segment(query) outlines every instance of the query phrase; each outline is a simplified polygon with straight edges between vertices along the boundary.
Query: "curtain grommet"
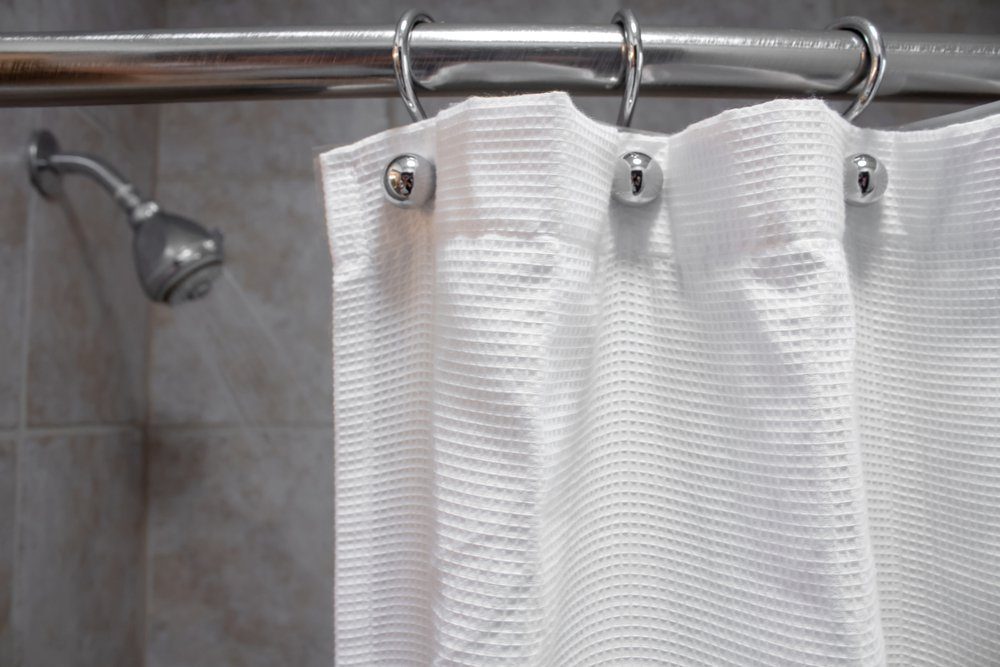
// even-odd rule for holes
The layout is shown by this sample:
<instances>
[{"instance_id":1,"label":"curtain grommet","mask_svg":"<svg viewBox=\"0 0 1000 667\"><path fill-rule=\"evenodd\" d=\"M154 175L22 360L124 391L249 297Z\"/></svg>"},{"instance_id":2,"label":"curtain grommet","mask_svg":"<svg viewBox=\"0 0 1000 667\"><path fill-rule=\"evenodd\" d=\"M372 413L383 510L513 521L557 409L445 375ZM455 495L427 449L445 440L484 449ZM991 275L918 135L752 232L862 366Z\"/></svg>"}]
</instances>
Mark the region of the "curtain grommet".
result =
<instances>
[{"instance_id":1,"label":"curtain grommet","mask_svg":"<svg viewBox=\"0 0 1000 667\"><path fill-rule=\"evenodd\" d=\"M844 187L845 201L849 204L859 206L869 205L880 200L886 191L888 183L888 172L882 163L874 157L868 154L861 153L850 156L845 162Z\"/></svg>"},{"instance_id":2,"label":"curtain grommet","mask_svg":"<svg viewBox=\"0 0 1000 667\"><path fill-rule=\"evenodd\" d=\"M640 206L648 204L658 199L662 191L664 178L662 170L658 163L650 156L644 153L634 151L623 154L617 162L612 184L612 197L619 203L630 206Z\"/></svg>"},{"instance_id":3,"label":"curtain grommet","mask_svg":"<svg viewBox=\"0 0 1000 667\"><path fill-rule=\"evenodd\" d=\"M383 185L385 194L388 200L396 206L405 207L418 207L424 204L433 196L436 181L434 164L425 158L415 154L402 154L391 160L383 173Z\"/></svg>"}]
</instances>

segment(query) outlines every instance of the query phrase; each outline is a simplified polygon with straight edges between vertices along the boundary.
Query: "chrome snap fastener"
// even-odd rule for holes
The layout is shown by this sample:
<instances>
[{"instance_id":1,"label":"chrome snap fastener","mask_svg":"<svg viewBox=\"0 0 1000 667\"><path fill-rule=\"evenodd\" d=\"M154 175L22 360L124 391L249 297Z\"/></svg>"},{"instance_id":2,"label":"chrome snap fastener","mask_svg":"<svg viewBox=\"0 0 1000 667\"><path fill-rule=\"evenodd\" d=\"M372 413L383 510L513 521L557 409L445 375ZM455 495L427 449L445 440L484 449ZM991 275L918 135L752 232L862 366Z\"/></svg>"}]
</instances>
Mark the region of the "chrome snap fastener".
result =
<instances>
[{"instance_id":1,"label":"chrome snap fastener","mask_svg":"<svg viewBox=\"0 0 1000 667\"><path fill-rule=\"evenodd\" d=\"M844 184L845 199L848 204L855 205L868 205L880 200L888 186L888 175L884 166L873 156L866 154L857 154L847 158L845 165Z\"/></svg>"},{"instance_id":2,"label":"chrome snap fastener","mask_svg":"<svg viewBox=\"0 0 1000 667\"><path fill-rule=\"evenodd\" d=\"M663 172L658 163L648 155L640 152L630 152L621 156L617 164L612 185L612 197L620 203L631 206L640 206L645 205L655 200L660 196L663 186Z\"/></svg>"},{"instance_id":3,"label":"chrome snap fastener","mask_svg":"<svg viewBox=\"0 0 1000 667\"><path fill-rule=\"evenodd\" d=\"M435 168L432 162L418 155L412 154L404 154L396 157L390 162L384 172L383 179L384 190L389 201L398 206L405 207L417 207L425 203L432 197L435 187Z\"/></svg>"}]
</instances>

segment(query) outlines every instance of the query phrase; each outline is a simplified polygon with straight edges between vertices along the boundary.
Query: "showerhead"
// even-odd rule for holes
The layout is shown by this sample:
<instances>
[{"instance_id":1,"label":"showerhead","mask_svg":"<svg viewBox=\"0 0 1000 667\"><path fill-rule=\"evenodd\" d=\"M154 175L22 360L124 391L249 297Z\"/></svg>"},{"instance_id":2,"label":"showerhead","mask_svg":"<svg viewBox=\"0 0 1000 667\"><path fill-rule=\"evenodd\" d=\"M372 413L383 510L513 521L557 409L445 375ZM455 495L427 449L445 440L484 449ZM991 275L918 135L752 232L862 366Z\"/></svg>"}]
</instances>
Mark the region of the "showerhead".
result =
<instances>
[{"instance_id":1,"label":"showerhead","mask_svg":"<svg viewBox=\"0 0 1000 667\"><path fill-rule=\"evenodd\" d=\"M221 272L223 260L222 235L218 232L210 232L200 225L186 218L162 211L155 204L147 203L151 211L144 211L145 218L134 225L134 258L139 278L148 296L154 301L172 304L198 299L206 295Z\"/></svg>"},{"instance_id":2,"label":"showerhead","mask_svg":"<svg viewBox=\"0 0 1000 667\"><path fill-rule=\"evenodd\" d=\"M208 230L194 221L165 211L154 201L141 197L134 187L103 161L87 155L61 153L54 137L46 131L36 132L29 147L29 166L32 182L40 193L50 199L61 196L61 176L69 172L90 176L103 186L126 212L134 234L133 243L135 263L141 284L151 300L172 305L206 296L221 271L223 262L223 238L220 232Z\"/></svg>"}]
</instances>

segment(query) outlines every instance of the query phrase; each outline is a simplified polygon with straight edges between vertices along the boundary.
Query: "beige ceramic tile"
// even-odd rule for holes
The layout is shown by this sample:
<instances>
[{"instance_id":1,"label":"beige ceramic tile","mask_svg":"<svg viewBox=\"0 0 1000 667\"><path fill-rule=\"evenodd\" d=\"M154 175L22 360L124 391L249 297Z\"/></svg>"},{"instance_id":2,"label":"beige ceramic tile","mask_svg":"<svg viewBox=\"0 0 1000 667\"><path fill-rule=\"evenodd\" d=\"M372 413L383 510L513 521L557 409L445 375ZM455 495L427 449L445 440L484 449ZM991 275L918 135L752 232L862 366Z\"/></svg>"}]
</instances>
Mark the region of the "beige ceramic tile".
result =
<instances>
[{"instance_id":1,"label":"beige ceramic tile","mask_svg":"<svg viewBox=\"0 0 1000 667\"><path fill-rule=\"evenodd\" d=\"M72 665L82 667L132 667L141 663L143 592L143 511L142 446L139 431L111 432L97 434L53 437L28 437L20 450L19 546L16 575L17 581L14 621L23 665Z\"/></svg>"},{"instance_id":2,"label":"beige ceramic tile","mask_svg":"<svg viewBox=\"0 0 1000 667\"><path fill-rule=\"evenodd\" d=\"M32 195L25 166L25 153L29 135L35 124L36 113L31 110L9 110L0 110L0 368L4 369L0 376L0 428L9 428L17 424L20 413L25 306L24 296L27 267L26 248L30 199Z\"/></svg>"},{"instance_id":3,"label":"beige ceramic tile","mask_svg":"<svg viewBox=\"0 0 1000 667\"><path fill-rule=\"evenodd\" d=\"M144 418L146 340L148 305L136 278L131 249L131 233L123 213L98 185L80 176L65 177L65 197L56 203L36 197L32 222L34 237L28 389L28 418L31 425L137 422ZM153 154L128 152L120 144L73 109L44 110L41 122L54 132L64 149L100 155L148 192L151 188Z\"/></svg>"},{"instance_id":4,"label":"beige ceramic tile","mask_svg":"<svg viewBox=\"0 0 1000 667\"><path fill-rule=\"evenodd\" d=\"M0 665L136 665L141 661L142 559L142 472L139 434L106 432L102 435L58 438L28 437L20 449L19 479L15 479L13 443L0 439L0 626ZM46 125L55 128L71 147L102 153L113 128L77 111L0 110L0 178L5 185L0 200L0 363L0 427L17 420L24 317L31 301L34 318L30 341L34 346L32 418L37 422L91 421L96 417L114 420L137 411L116 409L123 404L143 403L140 383L143 358L127 351L107 364L96 349L120 346L142 351L144 326L127 346L116 332L133 324L109 315L109 309L89 298L87 293L114 291L114 260L106 252L112 245L90 223L107 215L96 197L85 193L71 205L75 228L51 225L57 210L41 203L27 184L23 153L31 130ZM108 0L83 3L61 0L0 2L0 19L5 31L111 29L148 26L151 18L160 15L159 1L124 3ZM149 182L155 162L155 134L144 137L153 141L144 179ZM74 254L66 247L85 239L93 252ZM29 265L38 290L24 299ZM73 318L80 309L98 314L91 321ZM133 365L132 381L122 382L122 367ZM117 142L119 159L128 151L128 140ZM35 249L33 258L24 257L29 237ZM12 615L8 608L13 590L19 590ZM18 651L14 651L14 628L18 628Z\"/></svg>"},{"instance_id":5,"label":"beige ceramic tile","mask_svg":"<svg viewBox=\"0 0 1000 667\"><path fill-rule=\"evenodd\" d=\"M384 101L360 100L279 104L261 103L202 107L185 105L164 109L161 126L162 146L158 184L159 198L166 207L183 201L183 212L225 232L228 282L209 300L212 309L180 309L159 321L153 336L152 416L159 423L178 423L198 416L198 411L166 404L176 388L202 377L206 386L218 386L210 366L197 369L167 362L176 351L177 332L217 362L246 419L253 423L287 423L303 420L328 423L331 419L330 264L320 199L314 172L314 157L320 146L350 142L387 126ZM202 411L217 419L221 411L206 406Z\"/></svg>"},{"instance_id":6,"label":"beige ceramic tile","mask_svg":"<svg viewBox=\"0 0 1000 667\"><path fill-rule=\"evenodd\" d=\"M142 194L152 196L159 149L159 118L162 108L157 105L113 105L109 106L83 107L76 108L82 115L85 122L101 131L109 142L114 145L115 150L128 157L129 169L140 173L135 179L142 187Z\"/></svg>"},{"instance_id":7,"label":"beige ceramic tile","mask_svg":"<svg viewBox=\"0 0 1000 667\"><path fill-rule=\"evenodd\" d=\"M32 6L37 17L38 29L42 31L95 31L138 30L157 27L163 24L164 12L163 3L157 0L139 0L132 2L123 2L119 0L31 0L15 0L15 4L22 4Z\"/></svg>"},{"instance_id":8,"label":"beige ceramic tile","mask_svg":"<svg viewBox=\"0 0 1000 667\"><path fill-rule=\"evenodd\" d=\"M149 419L152 424L238 424L241 420L239 406L215 350L213 331L217 328L215 306L220 292L218 284L214 293L199 302L191 303L175 308L158 306L153 309L152 327L155 331L156 345L155 353L151 355L149 372L150 392L150 410Z\"/></svg>"},{"instance_id":9,"label":"beige ceramic tile","mask_svg":"<svg viewBox=\"0 0 1000 667\"><path fill-rule=\"evenodd\" d=\"M33 3L27 0L7 0L0 3L0 23L4 28L4 32L30 32L39 30L38 24L40 16L33 6Z\"/></svg>"},{"instance_id":10,"label":"beige ceramic tile","mask_svg":"<svg viewBox=\"0 0 1000 667\"><path fill-rule=\"evenodd\" d=\"M228 274L224 274L207 298L166 313L158 312L153 353L151 388L151 416L155 424L240 423L259 425L274 424L316 424L331 422L329 352L317 353L321 358L311 364L304 342L286 334L279 339L273 328L262 320L251 298ZM205 360L197 365L183 360L194 355ZM317 318L314 326L324 331L329 327ZM177 401L174 397L192 387L189 395ZM321 336L313 330L301 335Z\"/></svg>"},{"instance_id":11,"label":"beige ceramic tile","mask_svg":"<svg viewBox=\"0 0 1000 667\"><path fill-rule=\"evenodd\" d=\"M151 595L149 603L147 663L151 667L215 667L220 665L326 667L332 663L332 449L330 431L290 429L255 431L156 429L152 434L150 466L150 507L148 540Z\"/></svg>"}]
</instances>

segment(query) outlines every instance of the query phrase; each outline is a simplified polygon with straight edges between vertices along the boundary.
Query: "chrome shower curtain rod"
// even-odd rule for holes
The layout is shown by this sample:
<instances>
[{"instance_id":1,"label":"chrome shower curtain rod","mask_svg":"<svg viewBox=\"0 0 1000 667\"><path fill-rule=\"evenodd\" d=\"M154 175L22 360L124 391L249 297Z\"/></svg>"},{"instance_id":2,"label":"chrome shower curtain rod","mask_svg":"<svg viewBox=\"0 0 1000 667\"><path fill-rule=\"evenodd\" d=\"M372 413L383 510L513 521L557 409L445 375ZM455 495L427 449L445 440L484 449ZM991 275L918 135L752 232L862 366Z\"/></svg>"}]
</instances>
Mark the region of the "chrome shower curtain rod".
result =
<instances>
[{"instance_id":1,"label":"chrome shower curtain rod","mask_svg":"<svg viewBox=\"0 0 1000 667\"><path fill-rule=\"evenodd\" d=\"M396 96L392 58L393 26L90 33L0 34L0 106L27 106L172 102L177 101ZM847 31L779 31L732 29L680 29L642 26L643 52L642 95L717 96L760 98L807 95L847 97L859 88L868 63L862 38ZM457 95L561 89L577 94L620 95L624 68L623 36L619 25L553 27L512 25L467 26L436 23L418 25L409 38L413 75L421 95ZM1000 37L992 35L886 34L887 70L877 99L976 102L1000 99Z\"/></svg>"}]
</instances>

